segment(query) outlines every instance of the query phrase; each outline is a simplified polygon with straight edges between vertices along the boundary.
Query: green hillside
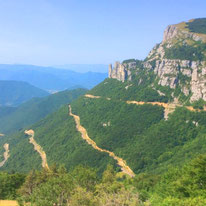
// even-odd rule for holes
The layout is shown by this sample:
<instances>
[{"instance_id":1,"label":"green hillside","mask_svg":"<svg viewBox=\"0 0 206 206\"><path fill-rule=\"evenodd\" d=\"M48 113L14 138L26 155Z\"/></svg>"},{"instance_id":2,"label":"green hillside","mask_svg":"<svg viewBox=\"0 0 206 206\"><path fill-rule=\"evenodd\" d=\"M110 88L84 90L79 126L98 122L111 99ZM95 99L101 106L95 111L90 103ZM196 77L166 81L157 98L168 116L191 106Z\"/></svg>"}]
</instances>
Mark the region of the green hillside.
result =
<instances>
[{"instance_id":1,"label":"green hillside","mask_svg":"<svg viewBox=\"0 0 206 206\"><path fill-rule=\"evenodd\" d=\"M113 160L103 153L98 152L92 148L82 139L80 135L76 130L75 124L73 118L68 115L68 110L67 106L64 106L56 112L47 116L47 117L29 128L32 128L35 132L35 138L38 143L42 146L47 155L48 163L50 166L54 163L63 164L69 169L70 169L79 164L88 165L97 168L100 172L104 169L109 162L113 163ZM28 172L32 169L41 169L41 160L39 154L33 150L33 145L29 144L28 136L25 135L23 130L20 132L14 133L13 135L0 139L0 145L2 145L6 142L10 143L10 154L11 158L9 158L5 165L0 169L10 171ZM4 148L0 147L0 153L3 154L3 149Z\"/></svg>"},{"instance_id":2,"label":"green hillside","mask_svg":"<svg viewBox=\"0 0 206 206\"><path fill-rule=\"evenodd\" d=\"M14 176L13 179L20 178L20 184L3 197L8 198L10 193L13 198L19 197L21 201L31 202L37 205L48 206L56 204L65 205L69 202L73 205L99 206L104 205L119 205L125 201L125 206L139 205L143 206L204 206L206 202L206 108L203 93L199 86L204 89L206 84L204 84L206 69L200 61L204 59L201 55L205 50L205 43L193 39L192 43L196 42L195 48L177 41L178 35L168 41L175 42L176 46L165 48L164 59L160 59L149 62L130 59L116 65L109 77L84 95L87 91L82 89L66 91L40 99L34 99L22 105L13 111L8 110L2 111L1 115L9 113L0 119L0 130L7 135L0 138L0 163L3 159L4 144L9 143L10 156L2 167L0 175L9 179L13 172L30 173L25 176ZM196 33L204 21L197 20L187 24ZM124 175L125 171L119 161L130 168L135 175ZM31 139L36 141L41 151L35 151ZM43 158L47 160L49 166L41 170ZM33 132L31 136L25 135L25 129ZM137 66L128 65L135 62ZM191 100L193 93L197 95ZM28 194L28 188L33 190ZM121 79L123 75L128 78ZM46 155L42 158L42 152ZM180 33L184 38L184 33ZM189 90L193 87L197 89ZM11 174L1 172L5 171Z\"/></svg>"},{"instance_id":3,"label":"green hillside","mask_svg":"<svg viewBox=\"0 0 206 206\"><path fill-rule=\"evenodd\" d=\"M185 24L187 24L187 26L191 32L198 33L206 34L206 18L197 18L199 19L195 19Z\"/></svg>"},{"instance_id":4,"label":"green hillside","mask_svg":"<svg viewBox=\"0 0 206 206\"><path fill-rule=\"evenodd\" d=\"M42 97L50 95L45 91L36 87L33 86L25 82L15 81L2 81L1 79L0 84L0 106L16 106L31 99L35 97Z\"/></svg>"},{"instance_id":5,"label":"green hillside","mask_svg":"<svg viewBox=\"0 0 206 206\"><path fill-rule=\"evenodd\" d=\"M199 154L206 152L206 142L204 139L206 128L206 112L197 113L189 111L183 108L179 108L171 115L166 122L163 118L163 108L158 106L146 105L129 105L123 102L103 99L91 99L81 98L72 106L75 113L80 116L82 125L84 125L92 139L94 139L98 145L115 152L117 154L127 160L128 163L136 173L144 171L156 172L160 172L166 169L169 164L175 165L179 165L183 162ZM110 123L110 126L103 127L103 123Z\"/></svg>"},{"instance_id":6,"label":"green hillside","mask_svg":"<svg viewBox=\"0 0 206 206\"><path fill-rule=\"evenodd\" d=\"M185 162L201 154L206 153L206 143L205 139L206 123L205 112L193 112L189 111L184 108L177 108L175 112L169 116L169 118L166 122L163 117L163 108L159 106L147 105L137 105L127 104L123 101L116 100L98 99L90 99L83 96L71 103L73 113L81 117L81 123L87 130L89 136L96 142L99 147L113 152L120 157L126 160L131 169L137 174L145 171L155 174L159 174L167 170L170 165L174 165L179 166ZM64 164L69 169L81 164L88 165L96 168L100 171L106 168L107 163L112 161L117 171L119 169L114 160L106 154L96 151L81 138L80 134L76 131L74 119L68 115L68 108L65 106L59 110L37 123L29 127L35 131L35 139L42 147L47 155L49 165L55 162ZM33 150L33 146L28 141L28 137L24 135L23 130L22 131L7 137L0 139L1 146L7 141L10 145L11 155L5 165L0 169L11 171L14 169L18 171L28 171L32 168L41 168L41 160L38 154ZM2 146L0 152L3 153Z\"/></svg>"},{"instance_id":7,"label":"green hillside","mask_svg":"<svg viewBox=\"0 0 206 206\"><path fill-rule=\"evenodd\" d=\"M88 205L97 206L112 205L116 206L122 204L129 206L148 206L168 206L172 205L179 206L184 206L188 205L193 206L203 206L206 204L205 191L206 176L205 172L206 166L206 155L201 155L196 158L183 165L179 168L174 167L161 176L144 173L141 174L132 179L120 178L109 164L100 177L93 168L79 166L68 172L64 167L53 166L50 171L43 170L39 171L34 170L26 175L18 174L9 174L5 172L0 172L0 178L1 182L0 187L0 195L2 199L17 199L19 203L26 202L41 206L48 206L56 204L66 206L68 202L72 205Z\"/></svg>"},{"instance_id":8,"label":"green hillside","mask_svg":"<svg viewBox=\"0 0 206 206\"><path fill-rule=\"evenodd\" d=\"M70 103L71 101L75 99L79 96L84 94L87 90L85 89L77 89L73 90L68 90L54 94L51 95L43 98L33 98L32 100L28 101L25 103L14 109L12 108L2 108L2 112L0 109L0 132L6 134L11 133L17 130L19 130L38 121L50 113L54 112L55 111L61 107L62 105Z\"/></svg>"},{"instance_id":9,"label":"green hillside","mask_svg":"<svg viewBox=\"0 0 206 206\"><path fill-rule=\"evenodd\" d=\"M0 106L0 118L5 117L5 116L10 114L14 112L16 109L16 107L10 107L4 106Z\"/></svg>"},{"instance_id":10,"label":"green hillside","mask_svg":"<svg viewBox=\"0 0 206 206\"><path fill-rule=\"evenodd\" d=\"M155 60L149 63L148 62L131 59L123 61L123 64L136 63L136 67L131 69L130 80L120 81L116 79L106 79L87 93L98 96L103 98L89 98L81 96L77 100L73 101L79 95L83 95L85 91L74 93L72 94L68 91L60 93L41 99L34 99L20 106L13 112L0 119L0 132L8 134L16 130L16 133L2 138L0 140L1 147L0 152L3 153L3 144L7 142L10 144L11 155L6 164L0 169L12 171L14 169L22 171L28 171L34 164L36 168L41 168L41 160L38 154L32 150L33 146L28 141L28 137L23 134L25 129L33 129L35 133L35 140L44 150L47 155L49 165L55 162L64 164L69 170L81 163L94 167L101 171L105 168L108 162L113 162L116 171L120 170L115 161L106 154L95 150L82 139L79 133L76 129L74 119L69 115L67 105L57 111L57 107L71 102L72 112L80 117L81 124L87 131L90 138L95 141L100 148L108 150L123 158L135 173L148 172L154 174L160 174L168 169L171 165L179 166L200 154L206 153L206 143L204 138L206 129L206 120L205 116L206 112L202 111L196 112L187 110L185 105L194 105L198 108L203 108L205 102L200 99L201 105L189 102L191 95L190 90L187 97L183 92L181 87L189 85L188 81L192 79L181 73L177 73L177 78L176 87L162 86L158 83L161 77L164 81L168 77L172 78L176 73L166 74L160 77L153 71L157 63ZM134 100L140 102L150 102L171 103L178 97L178 105L183 107L177 107L167 120L164 119L164 109L162 106L147 104L141 105L127 104L127 100ZM201 47L205 43L196 41ZM46 115L56 110L56 112L46 117ZM192 25L199 25L201 22ZM200 70L196 72L200 75Z\"/></svg>"},{"instance_id":11,"label":"green hillside","mask_svg":"<svg viewBox=\"0 0 206 206\"><path fill-rule=\"evenodd\" d=\"M172 90L166 87L162 88L162 87L157 85L157 88L167 94L164 96L159 95L159 93L155 89L150 86L154 82L155 76L152 70L148 74L147 70L146 72L142 69L137 68L138 75L130 82L131 81L126 81L123 83L115 79L106 79L98 85L88 92L93 95L111 98L114 99L121 100L119 99L126 100L132 100L150 102L158 101L161 102L167 102L171 99L171 94ZM145 80L140 84L141 79Z\"/></svg>"}]
</instances>

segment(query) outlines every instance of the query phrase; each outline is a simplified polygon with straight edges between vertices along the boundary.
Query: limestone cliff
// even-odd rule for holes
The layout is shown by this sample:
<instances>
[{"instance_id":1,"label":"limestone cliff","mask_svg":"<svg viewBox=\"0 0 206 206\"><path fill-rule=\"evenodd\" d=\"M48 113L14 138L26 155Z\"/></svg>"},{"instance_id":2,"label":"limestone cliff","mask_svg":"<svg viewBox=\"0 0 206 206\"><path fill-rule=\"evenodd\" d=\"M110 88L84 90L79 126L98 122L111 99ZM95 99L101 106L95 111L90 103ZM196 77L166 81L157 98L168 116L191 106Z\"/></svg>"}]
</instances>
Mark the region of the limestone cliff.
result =
<instances>
[{"instance_id":1,"label":"limestone cliff","mask_svg":"<svg viewBox=\"0 0 206 206\"><path fill-rule=\"evenodd\" d=\"M129 63L128 65L126 64L122 64L119 62L115 62L114 66L112 69L112 64L109 65L109 78L113 78L123 82L126 80L131 80L131 70L132 68L136 68L136 63L134 62Z\"/></svg>"},{"instance_id":2,"label":"limestone cliff","mask_svg":"<svg viewBox=\"0 0 206 206\"><path fill-rule=\"evenodd\" d=\"M163 41L155 46L151 51L147 57L142 63L142 66L145 71L149 71L153 72L156 76L156 82L160 85L164 87L168 87L174 91L178 88L184 96L188 96L190 102L193 102L202 99L206 102L206 32L196 33L197 30L199 32L198 28L195 24L195 20L191 20L188 22L183 22L179 24L173 25L168 26L164 32ZM123 82L126 80L132 80L132 70L139 69L135 62L131 62L121 63L116 63L113 69L110 64L109 71L109 78L115 78ZM191 21L193 24L192 30L190 29L190 25ZM204 23L206 26L206 19L204 19ZM152 84L151 87L155 87ZM135 73L138 75L138 72ZM196 29L194 32L194 28Z\"/></svg>"}]
</instances>

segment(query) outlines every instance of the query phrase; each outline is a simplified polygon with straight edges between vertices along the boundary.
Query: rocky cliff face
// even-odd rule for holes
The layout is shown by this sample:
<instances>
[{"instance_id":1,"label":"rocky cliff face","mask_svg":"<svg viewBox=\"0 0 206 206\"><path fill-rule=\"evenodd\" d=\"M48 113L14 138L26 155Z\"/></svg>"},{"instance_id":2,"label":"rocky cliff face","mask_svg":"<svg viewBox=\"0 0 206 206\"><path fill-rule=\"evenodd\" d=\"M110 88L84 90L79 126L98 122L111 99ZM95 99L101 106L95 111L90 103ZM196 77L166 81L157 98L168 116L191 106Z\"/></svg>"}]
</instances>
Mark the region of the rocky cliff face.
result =
<instances>
[{"instance_id":1,"label":"rocky cliff face","mask_svg":"<svg viewBox=\"0 0 206 206\"><path fill-rule=\"evenodd\" d=\"M115 62L114 66L113 68L111 63L109 66L109 78L113 78L123 82L126 80L131 80L131 70L132 68L136 68L136 63L134 62L132 62L128 64L122 64L119 62Z\"/></svg>"},{"instance_id":2,"label":"rocky cliff face","mask_svg":"<svg viewBox=\"0 0 206 206\"><path fill-rule=\"evenodd\" d=\"M175 60L161 59L163 60L158 60L156 61L156 65L154 69L155 75L156 73L159 79L158 84L162 86L168 86L173 89L174 89L179 85L181 89L185 96L191 95L190 100L192 102L199 100L201 98L206 101L206 62L204 61L199 61L179 60ZM184 82L181 82L182 79L184 79Z\"/></svg>"},{"instance_id":3,"label":"rocky cliff face","mask_svg":"<svg viewBox=\"0 0 206 206\"><path fill-rule=\"evenodd\" d=\"M195 41L205 41L205 35L195 34L197 33L191 32L189 31L185 25L185 22L182 22L182 23L174 25L170 25L165 29L162 43L163 43L167 42L171 40L172 41L176 38L181 39L185 39L190 38L194 40Z\"/></svg>"},{"instance_id":4,"label":"rocky cliff face","mask_svg":"<svg viewBox=\"0 0 206 206\"><path fill-rule=\"evenodd\" d=\"M193 102L202 99L206 102L206 34L201 34L192 32L187 28L187 24L183 21L182 23L168 26L164 32L163 41L155 46L151 51L146 59L143 63L143 66L145 70L153 71L156 76L156 80L158 84L164 87L168 87L174 90L179 87L183 94L189 98L190 102ZM132 80L131 71L137 68L135 62L123 63L125 64L116 63L113 69L110 64L109 71L109 78L115 78L123 82L126 80Z\"/></svg>"}]
</instances>

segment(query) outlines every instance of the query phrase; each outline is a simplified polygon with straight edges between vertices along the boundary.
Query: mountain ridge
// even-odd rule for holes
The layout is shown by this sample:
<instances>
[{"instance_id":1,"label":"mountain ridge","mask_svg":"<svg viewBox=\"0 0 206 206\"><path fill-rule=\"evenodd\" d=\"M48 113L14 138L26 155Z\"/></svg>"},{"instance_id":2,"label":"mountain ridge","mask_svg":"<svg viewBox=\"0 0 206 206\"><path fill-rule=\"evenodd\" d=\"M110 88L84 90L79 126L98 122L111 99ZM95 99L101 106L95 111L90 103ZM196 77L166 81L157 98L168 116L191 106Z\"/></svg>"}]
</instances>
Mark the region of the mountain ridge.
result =
<instances>
[{"instance_id":1,"label":"mountain ridge","mask_svg":"<svg viewBox=\"0 0 206 206\"><path fill-rule=\"evenodd\" d=\"M127 81L133 83L139 74L143 73L153 75L154 80L148 86L152 89L158 91L159 94L163 96L169 96L170 101L174 101L177 100L183 103L193 103L201 100L206 101L206 42L206 34L201 34L192 32L186 27L188 23L182 23L168 26L164 33L163 41L155 46L144 61L141 61L133 59L115 63L113 68L109 65L109 77L123 82ZM139 83L140 85L144 79L139 79ZM195 21L196 20L191 20L188 24ZM202 22L206 22L205 18ZM166 95L164 92L168 90Z\"/></svg>"},{"instance_id":2,"label":"mountain ridge","mask_svg":"<svg viewBox=\"0 0 206 206\"><path fill-rule=\"evenodd\" d=\"M0 80L0 106L17 106L35 97L41 97L48 96L49 94L49 93L28 83L26 82L10 80Z\"/></svg>"},{"instance_id":3,"label":"mountain ridge","mask_svg":"<svg viewBox=\"0 0 206 206\"><path fill-rule=\"evenodd\" d=\"M74 99L83 94L88 90L84 89L75 89L73 90L68 90L60 92L41 98L34 98L26 102L15 108L3 108L1 109L6 111L4 112L3 110L0 114L0 131L6 134L10 134L37 122L49 114L56 111L57 110L62 106L70 102Z\"/></svg>"},{"instance_id":4,"label":"mountain ridge","mask_svg":"<svg viewBox=\"0 0 206 206\"><path fill-rule=\"evenodd\" d=\"M90 72L83 73L79 73L74 71L63 69L59 69L51 67L46 67L30 65L14 65L0 64L0 71L1 73L0 80L15 80L28 82L33 85L37 87L45 90L51 92L60 91L76 87L87 88L91 88L93 87L105 79L107 75L106 73Z\"/></svg>"}]
</instances>

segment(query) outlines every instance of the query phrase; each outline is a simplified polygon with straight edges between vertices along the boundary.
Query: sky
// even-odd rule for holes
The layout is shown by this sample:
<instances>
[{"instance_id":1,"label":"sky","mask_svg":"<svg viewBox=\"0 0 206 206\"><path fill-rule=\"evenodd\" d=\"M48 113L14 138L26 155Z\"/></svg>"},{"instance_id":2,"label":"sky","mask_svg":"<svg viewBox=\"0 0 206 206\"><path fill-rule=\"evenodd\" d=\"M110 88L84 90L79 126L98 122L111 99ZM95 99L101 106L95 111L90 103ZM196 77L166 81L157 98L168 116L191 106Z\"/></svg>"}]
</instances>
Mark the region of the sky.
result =
<instances>
[{"instance_id":1,"label":"sky","mask_svg":"<svg viewBox=\"0 0 206 206\"><path fill-rule=\"evenodd\" d=\"M164 30L169 24L173 24L195 18L206 17L206 0L0 0L0 64L29 64L47 66L73 64L107 64L132 58L139 59L144 59L155 44L161 42Z\"/></svg>"}]
</instances>

